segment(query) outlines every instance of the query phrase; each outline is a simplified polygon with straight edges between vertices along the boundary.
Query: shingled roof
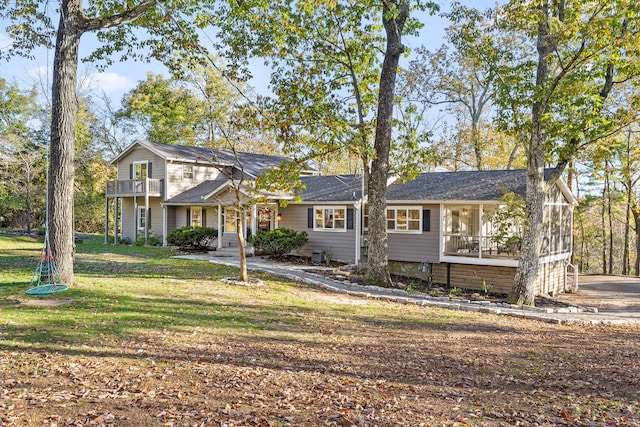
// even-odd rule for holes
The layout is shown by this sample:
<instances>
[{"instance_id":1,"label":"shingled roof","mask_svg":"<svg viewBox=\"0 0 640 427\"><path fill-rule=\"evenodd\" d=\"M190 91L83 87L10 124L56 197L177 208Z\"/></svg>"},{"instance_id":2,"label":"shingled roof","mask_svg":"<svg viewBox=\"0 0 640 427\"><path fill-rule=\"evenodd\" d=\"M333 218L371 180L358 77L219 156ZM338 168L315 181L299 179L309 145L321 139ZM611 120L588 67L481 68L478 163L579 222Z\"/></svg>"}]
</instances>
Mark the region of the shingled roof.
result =
<instances>
[{"instance_id":1,"label":"shingled roof","mask_svg":"<svg viewBox=\"0 0 640 427\"><path fill-rule=\"evenodd\" d=\"M179 194L163 203L169 205L200 205L204 203L217 204L218 202L214 200L205 200L203 197L210 193L214 190L229 180L223 175L214 180L207 180L192 188Z\"/></svg>"},{"instance_id":2,"label":"shingled roof","mask_svg":"<svg viewBox=\"0 0 640 427\"><path fill-rule=\"evenodd\" d=\"M257 177L265 171L269 169L277 167L281 162L291 160L284 157L254 153L240 152L234 153L229 150L222 150L202 147L177 145L140 140L134 143L111 161L112 164L116 162L123 157L137 145L141 146L148 149L165 160L187 162L225 166L233 166L239 169L243 169L246 175Z\"/></svg>"},{"instance_id":3,"label":"shingled roof","mask_svg":"<svg viewBox=\"0 0 640 427\"><path fill-rule=\"evenodd\" d=\"M387 200L398 201L423 200L438 201L482 201L499 200L508 190L524 197L526 189L526 170L499 170L497 171L465 171L424 173L419 175L413 180L403 183L394 183L387 189Z\"/></svg>"},{"instance_id":4,"label":"shingled roof","mask_svg":"<svg viewBox=\"0 0 640 427\"><path fill-rule=\"evenodd\" d=\"M485 201L498 200L508 191L524 196L526 188L526 170L519 170L479 171L467 171L422 173L413 180L403 183L397 182L390 185L387 191L387 201ZM302 182L306 184L306 189L299 194L304 201L331 202L358 200L361 196L361 175L343 175L339 176L313 176L301 178ZM551 170L544 171L548 174Z\"/></svg>"},{"instance_id":5,"label":"shingled roof","mask_svg":"<svg viewBox=\"0 0 640 427\"><path fill-rule=\"evenodd\" d=\"M301 182L306 185L306 189L300 191L299 196L305 201L324 201L328 202L335 201L347 201L360 199L362 191L362 175L338 175L334 176L309 176L300 178Z\"/></svg>"}]
</instances>

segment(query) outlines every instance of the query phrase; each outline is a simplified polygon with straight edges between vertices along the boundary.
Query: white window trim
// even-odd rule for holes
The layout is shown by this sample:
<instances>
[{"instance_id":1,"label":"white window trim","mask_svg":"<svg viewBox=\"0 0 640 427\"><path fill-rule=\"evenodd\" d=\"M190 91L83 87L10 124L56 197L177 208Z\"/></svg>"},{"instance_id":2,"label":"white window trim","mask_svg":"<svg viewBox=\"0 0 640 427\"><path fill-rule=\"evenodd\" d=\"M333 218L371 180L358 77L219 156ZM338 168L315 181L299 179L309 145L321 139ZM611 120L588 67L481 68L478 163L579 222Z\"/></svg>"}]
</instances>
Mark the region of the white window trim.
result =
<instances>
[{"instance_id":1,"label":"white window trim","mask_svg":"<svg viewBox=\"0 0 640 427\"><path fill-rule=\"evenodd\" d=\"M133 164L133 179L136 180L144 179L143 177L139 177L137 176L136 165L146 165L146 169L145 167L146 174L145 178L148 177L148 167L149 161L145 160L146 161L134 161Z\"/></svg>"},{"instance_id":2,"label":"white window trim","mask_svg":"<svg viewBox=\"0 0 640 427\"><path fill-rule=\"evenodd\" d=\"M337 206L325 206L319 205L313 207L313 230L321 232L347 232L347 205ZM316 222L316 212L318 209L323 210L331 209L335 211L336 210L344 210L344 228L331 228L317 227Z\"/></svg>"},{"instance_id":3,"label":"white window trim","mask_svg":"<svg viewBox=\"0 0 640 427\"><path fill-rule=\"evenodd\" d=\"M184 181L189 180L187 181L192 181L194 178L195 173L194 166L192 165L182 164L182 180ZM191 169L191 177L189 177L185 176L185 167L190 167Z\"/></svg>"},{"instance_id":4,"label":"white window trim","mask_svg":"<svg viewBox=\"0 0 640 427\"><path fill-rule=\"evenodd\" d=\"M144 209L145 220L145 224L147 219L146 206L138 206L137 218L136 222L137 230L145 230L145 226L141 225L141 218L142 212Z\"/></svg>"},{"instance_id":5,"label":"white window trim","mask_svg":"<svg viewBox=\"0 0 640 427\"><path fill-rule=\"evenodd\" d=\"M405 230L389 229L387 226L387 233L398 234L422 234L423 208L422 206L403 206L399 205L397 206L387 206L385 213L385 227L387 224L387 211L392 210L396 211L400 210L404 210L408 212L410 210L418 210L419 214L418 226L418 230ZM395 217L397 218L397 213ZM397 219L396 223L397 226Z\"/></svg>"},{"instance_id":6,"label":"white window trim","mask_svg":"<svg viewBox=\"0 0 640 427\"><path fill-rule=\"evenodd\" d=\"M205 226L202 223L202 214L203 208L200 206L191 206L190 209L190 215L189 222L189 226L194 226L192 225L193 223L194 211L200 210L200 227L201 227Z\"/></svg>"}]
</instances>

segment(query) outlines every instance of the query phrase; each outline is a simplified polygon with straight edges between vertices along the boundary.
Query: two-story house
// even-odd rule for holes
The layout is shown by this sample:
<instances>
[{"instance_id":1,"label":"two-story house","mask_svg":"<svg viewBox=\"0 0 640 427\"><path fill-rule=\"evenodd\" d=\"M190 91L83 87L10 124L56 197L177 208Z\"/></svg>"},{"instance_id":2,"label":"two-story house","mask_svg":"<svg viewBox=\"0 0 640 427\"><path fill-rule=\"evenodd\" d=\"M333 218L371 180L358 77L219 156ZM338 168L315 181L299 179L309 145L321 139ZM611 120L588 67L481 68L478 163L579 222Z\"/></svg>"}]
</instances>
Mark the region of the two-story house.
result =
<instances>
[{"instance_id":1,"label":"two-story house","mask_svg":"<svg viewBox=\"0 0 640 427\"><path fill-rule=\"evenodd\" d=\"M525 195L526 177L524 170L421 173L415 180L402 183L390 178L387 189L387 223L389 264L394 273L422 278L431 277L435 282L478 290L485 284L493 285L493 292L509 292L519 262L522 227L505 208L504 193ZM187 225L218 228L217 250L233 248L237 245L236 236L237 207L258 195L248 187L245 193L238 184L241 179L249 183L287 159L281 157L138 141L111 161L117 165L118 179L107 184L107 215L113 202L115 214L113 235L132 242L138 238L148 240L149 236L161 236L164 244L169 231ZM345 263L363 264L367 258L368 218L367 194L361 175L319 176L309 171L300 178L305 188L297 194L260 193L260 203L248 203L241 211L244 232L284 227L308 233L308 242L299 253L312 257L317 254ZM577 287L577 276L571 263L573 210L576 202L563 180L559 180L547 190L544 212L544 228L537 282L537 294L556 294ZM290 202L284 207L279 203L285 199ZM110 231L105 227L105 242Z\"/></svg>"},{"instance_id":2,"label":"two-story house","mask_svg":"<svg viewBox=\"0 0 640 427\"><path fill-rule=\"evenodd\" d=\"M214 227L219 229L218 248L234 245L237 210L231 208L233 198L238 197L236 190L242 188L237 184L241 179L248 184L267 170L287 161L284 157L198 147L174 145L147 141L136 141L110 161L117 166L117 180L107 181L106 198L106 220L105 235L114 234L116 241L133 242L141 238L147 242L151 236L161 238L166 245L166 235L173 229L189 225ZM244 230L269 229L277 227L277 201L287 196L263 193L264 203L252 206L250 218L245 218ZM115 213L114 221L109 221L110 203ZM113 223L113 233L109 231L109 222ZM248 193L241 197L256 196Z\"/></svg>"}]
</instances>

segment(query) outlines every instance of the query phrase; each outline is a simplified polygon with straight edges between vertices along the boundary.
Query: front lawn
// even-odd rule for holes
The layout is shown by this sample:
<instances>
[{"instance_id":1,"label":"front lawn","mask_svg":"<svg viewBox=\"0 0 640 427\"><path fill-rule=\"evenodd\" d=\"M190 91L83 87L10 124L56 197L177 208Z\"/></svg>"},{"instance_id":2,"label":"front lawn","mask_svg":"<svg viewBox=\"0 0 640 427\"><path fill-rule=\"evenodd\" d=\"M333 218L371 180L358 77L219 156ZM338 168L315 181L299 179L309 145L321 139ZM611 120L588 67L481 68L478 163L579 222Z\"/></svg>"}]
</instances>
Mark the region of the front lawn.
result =
<instances>
[{"instance_id":1,"label":"front lawn","mask_svg":"<svg viewBox=\"0 0 640 427\"><path fill-rule=\"evenodd\" d=\"M44 297L28 297L24 294L42 244L29 238L0 235L0 426L109 426L557 426L640 426L640 332L636 326L561 326L519 319L360 299L332 293L261 274L265 287L246 287L224 284L218 279L235 274L235 270L206 262L170 258L169 249L103 245L101 236L94 236L77 245L76 283L66 292Z\"/></svg>"}]
</instances>

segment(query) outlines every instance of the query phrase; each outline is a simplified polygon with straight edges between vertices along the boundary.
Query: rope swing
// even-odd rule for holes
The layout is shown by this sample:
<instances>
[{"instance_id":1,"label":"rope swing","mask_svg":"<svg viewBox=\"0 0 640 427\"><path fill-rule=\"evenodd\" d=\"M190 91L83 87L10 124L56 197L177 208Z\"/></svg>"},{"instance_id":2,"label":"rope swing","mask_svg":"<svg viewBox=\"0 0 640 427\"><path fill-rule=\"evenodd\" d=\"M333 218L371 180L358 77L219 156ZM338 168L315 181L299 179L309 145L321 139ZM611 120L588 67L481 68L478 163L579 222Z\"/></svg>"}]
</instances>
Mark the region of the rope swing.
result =
<instances>
[{"instance_id":1,"label":"rope swing","mask_svg":"<svg viewBox=\"0 0 640 427\"><path fill-rule=\"evenodd\" d=\"M67 285L63 284L59 273L50 249L48 223L45 230L45 237L44 246L41 252L39 260L34 272L28 288L24 293L28 295L46 295L64 291L68 289Z\"/></svg>"}]
</instances>

